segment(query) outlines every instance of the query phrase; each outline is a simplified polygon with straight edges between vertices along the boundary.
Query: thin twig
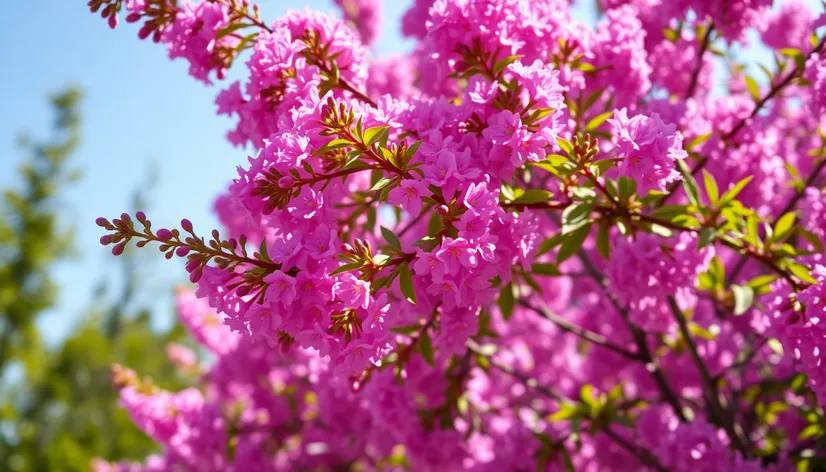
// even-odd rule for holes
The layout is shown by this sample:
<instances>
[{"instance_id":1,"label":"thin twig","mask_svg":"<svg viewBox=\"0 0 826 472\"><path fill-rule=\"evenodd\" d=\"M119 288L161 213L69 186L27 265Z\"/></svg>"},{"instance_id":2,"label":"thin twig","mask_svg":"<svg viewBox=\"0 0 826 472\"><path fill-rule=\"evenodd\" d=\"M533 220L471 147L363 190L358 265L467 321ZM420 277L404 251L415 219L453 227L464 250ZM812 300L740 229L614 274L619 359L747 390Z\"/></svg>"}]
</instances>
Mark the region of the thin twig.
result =
<instances>
[{"instance_id":1,"label":"thin twig","mask_svg":"<svg viewBox=\"0 0 826 472\"><path fill-rule=\"evenodd\" d=\"M712 20L708 26L702 41L698 55L696 64L691 77L689 86L686 95L686 99L691 98L695 92L701 70L703 66L703 61L704 55L710 45L712 33L714 29L714 23Z\"/></svg>"},{"instance_id":2,"label":"thin twig","mask_svg":"<svg viewBox=\"0 0 826 472\"><path fill-rule=\"evenodd\" d=\"M520 305L535 312L544 318L552 322L561 329L577 336L585 340L610 350L630 360L639 361L639 355L610 342L605 336L578 326L553 313L545 307L538 308L523 300L518 300Z\"/></svg>"},{"instance_id":3,"label":"thin twig","mask_svg":"<svg viewBox=\"0 0 826 472\"><path fill-rule=\"evenodd\" d=\"M635 456L646 465L662 472L668 472L668 469L660 463L658 459L652 453L645 449L632 443L609 427L605 427L602 431L615 442L627 451Z\"/></svg>"},{"instance_id":4,"label":"thin twig","mask_svg":"<svg viewBox=\"0 0 826 472\"><path fill-rule=\"evenodd\" d=\"M668 296L667 300L689 352L701 376L703 391L714 415L725 430L736 447L747 457L752 456L748 440L740 427L736 423L735 419L726 413L727 402L722 399L716 384L709 372L703 359L699 354L697 346L689 329L686 319L673 296Z\"/></svg>"},{"instance_id":5,"label":"thin twig","mask_svg":"<svg viewBox=\"0 0 826 472\"><path fill-rule=\"evenodd\" d=\"M470 351L478 355L485 356L488 360L490 365L510 376L515 378L521 382L526 386L556 401L572 401L561 394L548 387L541 384L535 379L513 368L498 361L488 354L485 351L479 344L472 340L468 340L467 346Z\"/></svg>"}]
</instances>

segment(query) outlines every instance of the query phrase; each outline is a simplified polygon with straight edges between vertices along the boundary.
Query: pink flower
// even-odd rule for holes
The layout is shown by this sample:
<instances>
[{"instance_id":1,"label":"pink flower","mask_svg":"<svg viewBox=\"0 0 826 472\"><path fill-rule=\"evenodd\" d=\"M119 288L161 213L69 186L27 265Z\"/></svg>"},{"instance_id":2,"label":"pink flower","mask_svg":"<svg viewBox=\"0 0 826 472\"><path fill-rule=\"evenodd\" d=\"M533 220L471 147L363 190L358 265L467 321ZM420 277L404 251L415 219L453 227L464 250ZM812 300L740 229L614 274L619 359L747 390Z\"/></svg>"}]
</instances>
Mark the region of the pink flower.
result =
<instances>
[{"instance_id":1,"label":"pink flower","mask_svg":"<svg viewBox=\"0 0 826 472\"><path fill-rule=\"evenodd\" d=\"M468 241L462 238L445 238L440 248L436 253L436 258L444 265L446 274L456 275L462 267L469 268L477 267L478 261L476 254L476 250L470 245Z\"/></svg>"},{"instance_id":2,"label":"pink flower","mask_svg":"<svg viewBox=\"0 0 826 472\"><path fill-rule=\"evenodd\" d=\"M427 183L423 181L405 179L401 181L400 185L389 192L387 200L389 204L401 206L401 208L411 215L416 216L420 213L423 203L423 198L430 194Z\"/></svg>"},{"instance_id":3,"label":"pink flower","mask_svg":"<svg viewBox=\"0 0 826 472\"><path fill-rule=\"evenodd\" d=\"M286 305L292 304L295 299L296 293L296 279L280 271L275 271L264 279L267 284L267 292L268 298L273 302L280 302Z\"/></svg>"},{"instance_id":4,"label":"pink flower","mask_svg":"<svg viewBox=\"0 0 826 472\"><path fill-rule=\"evenodd\" d=\"M682 148L682 137L674 125L664 123L656 113L650 116L638 115L628 118L626 108L614 111L614 119L608 121L613 126L617 144L616 153L622 160L619 166L620 175L630 177L637 182L637 190L640 195L646 195L649 190L665 190L670 183L681 179L681 174L677 171L675 161L686 158L687 154Z\"/></svg>"},{"instance_id":5,"label":"pink flower","mask_svg":"<svg viewBox=\"0 0 826 472\"><path fill-rule=\"evenodd\" d=\"M324 198L322 193L315 190L309 186L304 186L298 197L292 200L288 210L292 215L299 218L310 219L318 212L323 209L324 202Z\"/></svg>"},{"instance_id":6,"label":"pink flower","mask_svg":"<svg viewBox=\"0 0 826 472\"><path fill-rule=\"evenodd\" d=\"M366 309L370 306L371 300L371 288L369 282L358 279L351 274L347 273L342 276L342 280L333 286L333 294L342 300L348 308L361 308Z\"/></svg>"},{"instance_id":7,"label":"pink flower","mask_svg":"<svg viewBox=\"0 0 826 472\"><path fill-rule=\"evenodd\" d=\"M768 18L761 27L761 38L765 44L774 49L795 48L805 51L811 48L809 39L814 29L815 14L806 4L799 0L788 0L781 3L779 9L768 14Z\"/></svg>"}]
</instances>

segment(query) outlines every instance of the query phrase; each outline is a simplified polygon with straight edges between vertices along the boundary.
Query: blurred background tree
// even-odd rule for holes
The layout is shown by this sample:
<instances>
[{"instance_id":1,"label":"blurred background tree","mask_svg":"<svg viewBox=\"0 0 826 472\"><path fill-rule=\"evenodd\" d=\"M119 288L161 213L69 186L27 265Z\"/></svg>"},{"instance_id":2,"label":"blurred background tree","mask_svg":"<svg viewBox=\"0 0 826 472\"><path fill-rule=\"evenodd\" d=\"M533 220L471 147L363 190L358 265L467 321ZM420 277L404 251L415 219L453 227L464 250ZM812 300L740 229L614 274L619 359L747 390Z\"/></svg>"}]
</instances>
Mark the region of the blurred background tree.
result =
<instances>
[{"instance_id":1,"label":"blurred background tree","mask_svg":"<svg viewBox=\"0 0 826 472\"><path fill-rule=\"evenodd\" d=\"M61 218L61 193L66 186L79 178L81 173L71 168L71 158L80 144L80 106L82 95L79 89L71 88L52 96L55 119L52 138L40 143L22 137L20 146L28 153L20 171L19 188L5 190L0 210L0 471L88 470L91 459L99 456L111 459L141 459L154 450L152 442L132 425L124 411L118 408L116 391L111 386L109 373L112 363L125 364L151 376L157 385L174 389L182 386L184 380L166 359L166 344L183 339L183 331L178 324L164 333L153 330L150 312L137 302L142 289L141 262L133 253L120 261L124 284L116 294L107 277L100 284L92 308L74 331L60 346L46 346L39 335L36 322L39 316L54 306L58 289L50 276L50 270L57 262L73 255L72 230ZM146 185L133 196L134 209L144 209L146 192L151 186Z\"/></svg>"}]
</instances>

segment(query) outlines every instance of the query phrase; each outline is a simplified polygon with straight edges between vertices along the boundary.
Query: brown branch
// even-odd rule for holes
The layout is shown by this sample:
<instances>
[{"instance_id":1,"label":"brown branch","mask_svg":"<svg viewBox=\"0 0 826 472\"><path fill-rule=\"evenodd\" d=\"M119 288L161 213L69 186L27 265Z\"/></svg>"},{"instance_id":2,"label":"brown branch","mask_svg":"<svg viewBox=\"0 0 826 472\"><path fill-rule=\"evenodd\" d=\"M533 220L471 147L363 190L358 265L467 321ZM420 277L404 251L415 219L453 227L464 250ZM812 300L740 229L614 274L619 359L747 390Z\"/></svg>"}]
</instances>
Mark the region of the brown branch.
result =
<instances>
[{"instance_id":1,"label":"brown branch","mask_svg":"<svg viewBox=\"0 0 826 472\"><path fill-rule=\"evenodd\" d=\"M660 463L658 459L648 450L632 443L609 427L605 427L602 431L604 433L610 438L624 449L638 458L642 463L659 471L664 472L668 472L668 469Z\"/></svg>"},{"instance_id":2,"label":"brown branch","mask_svg":"<svg viewBox=\"0 0 826 472\"><path fill-rule=\"evenodd\" d=\"M639 360L639 356L635 353L614 344L609 341L605 336L578 326L553 313L546 308L538 308L521 299L518 303L522 306L533 311L556 325L561 329L565 331L573 334L585 340L610 350L630 360Z\"/></svg>"},{"instance_id":3,"label":"brown branch","mask_svg":"<svg viewBox=\"0 0 826 472\"><path fill-rule=\"evenodd\" d=\"M515 378L521 382L526 386L556 401L572 401L561 394L548 387L541 384L535 379L513 368L498 361L484 351L480 345L471 339L467 343L468 349L475 354L486 357L492 366L504 373Z\"/></svg>"},{"instance_id":4,"label":"brown branch","mask_svg":"<svg viewBox=\"0 0 826 472\"><path fill-rule=\"evenodd\" d=\"M703 66L703 61L704 55L710 45L712 33L714 29L714 22L710 21L702 41L698 55L696 64L691 77L688 89L686 93L686 99L691 98L695 92L701 70Z\"/></svg>"},{"instance_id":5,"label":"brown branch","mask_svg":"<svg viewBox=\"0 0 826 472\"><path fill-rule=\"evenodd\" d=\"M739 450L748 458L751 454L751 448L742 430L736 423L733 417L730 417L726 411L727 402L720 394L716 384L709 372L704 361L697 350L697 346L689 329L686 319L673 296L668 296L667 301L677 323L682 337L695 364L700 374L702 382L702 388L713 415L725 430L735 446Z\"/></svg>"}]
</instances>

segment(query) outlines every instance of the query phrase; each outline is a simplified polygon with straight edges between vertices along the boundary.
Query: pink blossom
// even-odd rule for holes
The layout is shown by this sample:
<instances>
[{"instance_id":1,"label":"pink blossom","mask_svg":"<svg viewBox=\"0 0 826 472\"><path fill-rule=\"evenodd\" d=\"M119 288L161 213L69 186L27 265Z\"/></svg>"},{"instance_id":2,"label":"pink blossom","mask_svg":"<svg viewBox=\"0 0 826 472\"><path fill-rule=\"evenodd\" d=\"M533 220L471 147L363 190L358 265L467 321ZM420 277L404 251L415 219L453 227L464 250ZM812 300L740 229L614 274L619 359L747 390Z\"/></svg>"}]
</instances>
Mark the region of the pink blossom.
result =
<instances>
[{"instance_id":1,"label":"pink blossom","mask_svg":"<svg viewBox=\"0 0 826 472\"><path fill-rule=\"evenodd\" d=\"M351 274L345 274L340 282L337 282L333 287L333 293L344 301L347 306L351 308L362 308L367 309L371 302L371 298L370 283L356 278Z\"/></svg>"},{"instance_id":2,"label":"pink blossom","mask_svg":"<svg viewBox=\"0 0 826 472\"><path fill-rule=\"evenodd\" d=\"M687 153L682 148L682 137L674 125L664 123L656 113L651 116L639 115L628 118L627 109L614 111L614 119L608 121L613 127L616 134L617 146L616 153L622 160L619 169L621 175L633 178L637 183L637 190L642 196L651 190L665 190L670 183L681 179L680 173L677 171L675 161L687 157Z\"/></svg>"}]
</instances>

